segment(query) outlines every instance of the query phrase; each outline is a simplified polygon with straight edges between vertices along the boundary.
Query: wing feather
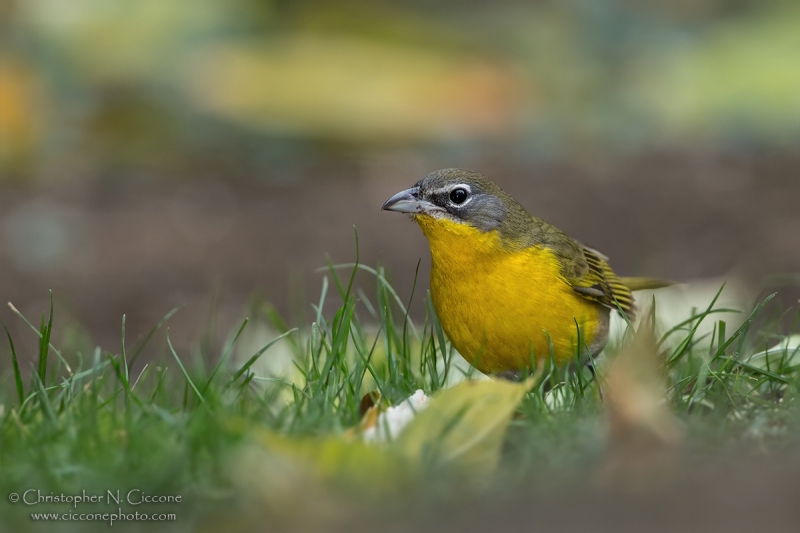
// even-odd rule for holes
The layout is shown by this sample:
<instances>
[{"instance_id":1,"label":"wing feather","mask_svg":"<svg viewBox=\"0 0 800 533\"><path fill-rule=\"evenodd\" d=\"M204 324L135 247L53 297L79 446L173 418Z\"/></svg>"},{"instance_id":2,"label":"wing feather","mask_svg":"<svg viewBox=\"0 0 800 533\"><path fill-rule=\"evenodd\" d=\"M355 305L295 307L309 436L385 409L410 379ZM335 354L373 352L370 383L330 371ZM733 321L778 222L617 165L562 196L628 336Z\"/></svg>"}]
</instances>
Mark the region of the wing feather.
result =
<instances>
[{"instance_id":1,"label":"wing feather","mask_svg":"<svg viewBox=\"0 0 800 533\"><path fill-rule=\"evenodd\" d=\"M636 311L635 305L631 291L616 274L609 265L606 258L592 249L584 246L579 246L586 266L579 275L568 279L576 292L589 299L594 300L603 305L617 311L621 308L630 321L634 320Z\"/></svg>"},{"instance_id":2,"label":"wing feather","mask_svg":"<svg viewBox=\"0 0 800 533\"><path fill-rule=\"evenodd\" d=\"M572 239L560 230L540 219L528 215L527 228L522 238L512 239L512 242L520 243L524 246L544 246L550 248L560 260L562 276L573 289L583 297L596 302L613 310L620 311L633 321L635 317L636 309L631 291L612 269L605 255Z\"/></svg>"}]
</instances>

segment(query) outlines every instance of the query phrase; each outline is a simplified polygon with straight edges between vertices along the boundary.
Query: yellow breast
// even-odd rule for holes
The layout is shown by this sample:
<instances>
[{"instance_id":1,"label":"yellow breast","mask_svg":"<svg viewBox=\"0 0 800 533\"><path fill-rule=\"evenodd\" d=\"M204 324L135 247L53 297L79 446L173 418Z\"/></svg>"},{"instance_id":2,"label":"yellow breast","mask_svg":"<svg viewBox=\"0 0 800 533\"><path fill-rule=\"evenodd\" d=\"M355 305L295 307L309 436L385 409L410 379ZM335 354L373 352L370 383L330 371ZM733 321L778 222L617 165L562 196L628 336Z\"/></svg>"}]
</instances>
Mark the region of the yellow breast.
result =
<instances>
[{"instance_id":1,"label":"yellow breast","mask_svg":"<svg viewBox=\"0 0 800 533\"><path fill-rule=\"evenodd\" d=\"M558 259L550 249L542 247L515 249L503 245L497 231L483 232L469 225L418 214L416 220L428 239L432 256L431 293L434 307L448 338L465 359L482 372L493 373L530 367L532 362L550 358L551 348L558 365L572 360L577 354L578 333L576 323L580 325L582 349L592 344L603 310L600 306L583 298L575 292L562 276Z\"/></svg>"}]
</instances>

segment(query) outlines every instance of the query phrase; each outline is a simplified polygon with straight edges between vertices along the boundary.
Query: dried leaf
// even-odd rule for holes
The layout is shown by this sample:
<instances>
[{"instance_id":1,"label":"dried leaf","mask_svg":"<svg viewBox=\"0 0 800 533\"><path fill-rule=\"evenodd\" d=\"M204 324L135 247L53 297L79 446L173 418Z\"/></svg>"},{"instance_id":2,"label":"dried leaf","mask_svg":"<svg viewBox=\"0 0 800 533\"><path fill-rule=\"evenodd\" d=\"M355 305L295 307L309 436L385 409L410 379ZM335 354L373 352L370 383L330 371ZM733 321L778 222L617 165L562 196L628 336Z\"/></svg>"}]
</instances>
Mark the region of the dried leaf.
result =
<instances>
[{"instance_id":1,"label":"dried leaf","mask_svg":"<svg viewBox=\"0 0 800 533\"><path fill-rule=\"evenodd\" d=\"M361 399L359 409L359 413L362 418L374 407L380 402L381 398L381 394L379 390L373 390L364 395Z\"/></svg>"},{"instance_id":2,"label":"dried leaf","mask_svg":"<svg viewBox=\"0 0 800 533\"><path fill-rule=\"evenodd\" d=\"M674 445L681 441L684 431L682 426L670 409L666 397L666 385L663 356L658 353L655 335L652 326L642 325L637 332L633 342L621 351L612 364L604 378L605 401L610 430L608 456L600 472L600 481L618 480L639 485L668 477L669 471L673 469L676 457Z\"/></svg>"}]
</instances>

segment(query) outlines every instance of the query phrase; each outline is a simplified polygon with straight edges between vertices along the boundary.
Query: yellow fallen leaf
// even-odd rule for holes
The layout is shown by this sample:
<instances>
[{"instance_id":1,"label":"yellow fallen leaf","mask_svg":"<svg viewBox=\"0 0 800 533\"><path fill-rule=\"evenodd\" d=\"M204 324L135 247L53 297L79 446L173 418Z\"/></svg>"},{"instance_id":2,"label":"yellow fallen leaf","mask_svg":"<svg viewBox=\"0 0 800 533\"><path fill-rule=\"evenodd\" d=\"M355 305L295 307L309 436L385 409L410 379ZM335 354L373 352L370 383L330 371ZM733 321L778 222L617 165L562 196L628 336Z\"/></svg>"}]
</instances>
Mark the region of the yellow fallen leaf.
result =
<instances>
[{"instance_id":1,"label":"yellow fallen leaf","mask_svg":"<svg viewBox=\"0 0 800 533\"><path fill-rule=\"evenodd\" d=\"M373 493L396 490L405 486L407 481L412 480L416 471L409 467L406 458L387 448L371 446L358 440L350 440L336 436L318 437L287 437L263 429L254 434L255 440L270 457L273 462L278 461L291 465L322 481L333 481L346 484L357 490L367 488Z\"/></svg>"},{"instance_id":2,"label":"yellow fallen leaf","mask_svg":"<svg viewBox=\"0 0 800 533\"><path fill-rule=\"evenodd\" d=\"M502 380L466 381L436 394L426 409L422 411L407 425L393 445L414 462L423 463L434 461L440 464L455 463L481 473L488 473L497 466L507 427L516 408L533 383L533 378L521 383L514 383Z\"/></svg>"}]
</instances>

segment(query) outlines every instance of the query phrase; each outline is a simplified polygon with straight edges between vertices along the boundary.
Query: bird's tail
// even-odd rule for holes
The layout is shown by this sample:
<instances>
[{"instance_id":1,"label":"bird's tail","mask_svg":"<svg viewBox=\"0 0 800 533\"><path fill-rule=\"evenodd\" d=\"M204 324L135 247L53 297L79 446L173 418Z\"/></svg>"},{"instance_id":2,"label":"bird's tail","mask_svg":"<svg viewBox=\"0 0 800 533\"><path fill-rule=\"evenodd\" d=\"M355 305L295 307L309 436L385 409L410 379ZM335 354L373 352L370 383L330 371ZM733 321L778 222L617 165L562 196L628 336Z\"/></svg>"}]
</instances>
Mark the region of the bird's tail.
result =
<instances>
[{"instance_id":1,"label":"bird's tail","mask_svg":"<svg viewBox=\"0 0 800 533\"><path fill-rule=\"evenodd\" d=\"M657 289L677 284L675 282L643 277L623 277L619 279L623 285L632 291Z\"/></svg>"}]
</instances>

